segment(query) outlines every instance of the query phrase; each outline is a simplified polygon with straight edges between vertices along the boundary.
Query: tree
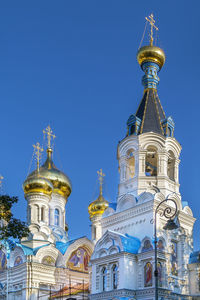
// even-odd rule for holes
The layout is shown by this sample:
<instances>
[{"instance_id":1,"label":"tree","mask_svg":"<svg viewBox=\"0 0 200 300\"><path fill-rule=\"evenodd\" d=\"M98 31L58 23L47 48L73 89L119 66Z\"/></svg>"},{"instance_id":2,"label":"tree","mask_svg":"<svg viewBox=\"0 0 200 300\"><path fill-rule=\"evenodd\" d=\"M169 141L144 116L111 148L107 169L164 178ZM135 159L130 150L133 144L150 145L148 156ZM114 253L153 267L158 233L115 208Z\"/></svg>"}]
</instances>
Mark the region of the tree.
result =
<instances>
[{"instance_id":1,"label":"tree","mask_svg":"<svg viewBox=\"0 0 200 300\"><path fill-rule=\"evenodd\" d=\"M0 241L2 240L6 240L11 237L12 237L19 240L23 237L27 237L29 233L29 231L28 227L25 222L23 222L18 219L14 218L11 209L13 205L13 204L18 202L18 197L11 197L7 195L0 195Z\"/></svg>"}]
</instances>

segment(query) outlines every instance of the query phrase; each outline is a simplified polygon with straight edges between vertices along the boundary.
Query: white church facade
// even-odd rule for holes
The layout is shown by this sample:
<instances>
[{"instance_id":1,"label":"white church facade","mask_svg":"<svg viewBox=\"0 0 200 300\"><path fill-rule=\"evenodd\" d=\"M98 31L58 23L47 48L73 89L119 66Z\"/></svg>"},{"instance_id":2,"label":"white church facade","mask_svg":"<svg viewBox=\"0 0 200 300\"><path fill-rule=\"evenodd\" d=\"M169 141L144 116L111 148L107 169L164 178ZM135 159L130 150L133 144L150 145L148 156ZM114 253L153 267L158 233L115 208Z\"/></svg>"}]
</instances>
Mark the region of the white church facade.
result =
<instances>
[{"instance_id":1,"label":"white church facade","mask_svg":"<svg viewBox=\"0 0 200 300\"><path fill-rule=\"evenodd\" d=\"M127 133L125 138L118 143L117 154L120 178L118 188L118 194L116 203L109 203L102 196L89 205L89 212L92 225L92 240L95 246L90 263L92 267L91 300L106 300L117 299L130 300L136 299L151 300L155 299L155 248L154 241L155 211L159 204L164 201L157 215L157 255L158 299L174 299L178 300L193 299L200 299L200 290L199 281L200 275L199 252L193 253L193 228L195 219L188 203L182 201L179 186L179 169L181 146L174 136L174 122L172 118L166 116L158 96L157 88L159 80L158 75L165 61L165 55L163 50L153 45L153 37L151 36L150 45L140 48L137 54L137 59L144 73L142 80L144 90L142 99L135 114L130 116L127 122ZM162 229L168 220L163 213L168 206L168 213L173 212L177 206L177 213L174 221L178 229L170 230Z\"/></svg>"},{"instance_id":2,"label":"white church facade","mask_svg":"<svg viewBox=\"0 0 200 300\"><path fill-rule=\"evenodd\" d=\"M86 237L82 237L72 240L68 239L68 228L65 222L65 208L67 201L72 189L70 179L54 165L52 158L53 148L51 144L51 138L54 136L50 127L48 126L45 132L48 138L47 157L43 165L39 167L39 162L42 150L39 144L35 145L38 160L37 169L30 174L26 179L23 185L24 192L27 203L27 222L29 226L30 234L19 243L9 240L4 243L4 248L0 250L0 299L12 300L61 299L66 299L71 297L72 291L78 300L81 294L86 294L84 299L88 299L89 287L89 262L93 249L93 243Z\"/></svg>"}]
</instances>

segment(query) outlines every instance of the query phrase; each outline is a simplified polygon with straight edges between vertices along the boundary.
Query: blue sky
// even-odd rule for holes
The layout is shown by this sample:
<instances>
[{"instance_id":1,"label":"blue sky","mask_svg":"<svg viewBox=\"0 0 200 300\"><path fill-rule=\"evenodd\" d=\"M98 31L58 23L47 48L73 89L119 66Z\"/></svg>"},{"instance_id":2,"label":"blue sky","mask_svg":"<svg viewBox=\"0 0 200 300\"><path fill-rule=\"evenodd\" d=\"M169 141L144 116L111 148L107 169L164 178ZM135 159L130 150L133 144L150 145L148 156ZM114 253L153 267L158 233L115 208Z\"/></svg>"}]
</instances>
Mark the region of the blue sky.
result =
<instances>
[{"instance_id":1,"label":"blue sky","mask_svg":"<svg viewBox=\"0 0 200 300\"><path fill-rule=\"evenodd\" d=\"M88 204L97 196L96 185L97 176L96 171L101 168L106 174L106 182L105 197L110 201L116 201L118 178L118 166L116 156L117 143L126 135L126 122L130 114L135 112L143 93L141 78L143 74L136 60L136 54L143 33L146 16L153 12L159 28L158 45L163 48L166 54L166 63L160 73L159 95L166 114L171 115L175 121L175 136L182 146L180 173L181 189L183 200L189 202L195 217L199 217L199 119L199 47L199 1L160 1L92 0L28 1L0 1L0 99L1 103L0 118L1 140L0 174L4 176L4 191L10 194L19 196L19 204L15 206L15 215L25 220L26 212L26 202L23 197L22 184L27 175L33 151L32 144L43 141L42 131L50 123L56 135L54 163L69 176L73 185L73 190L66 207L70 238L85 235L90 236L89 218L87 211ZM200 220L194 226L195 248L199 248Z\"/></svg>"}]
</instances>

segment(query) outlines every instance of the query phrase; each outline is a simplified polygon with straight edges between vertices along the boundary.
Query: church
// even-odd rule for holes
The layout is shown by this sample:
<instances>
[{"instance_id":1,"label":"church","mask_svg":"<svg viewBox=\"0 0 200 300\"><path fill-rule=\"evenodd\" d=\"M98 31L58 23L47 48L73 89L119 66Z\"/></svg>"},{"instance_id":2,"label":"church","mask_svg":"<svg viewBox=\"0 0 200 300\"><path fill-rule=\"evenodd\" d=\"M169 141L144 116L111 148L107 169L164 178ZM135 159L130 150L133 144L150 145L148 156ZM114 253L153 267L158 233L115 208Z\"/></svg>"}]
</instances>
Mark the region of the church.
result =
<instances>
[{"instance_id":1,"label":"church","mask_svg":"<svg viewBox=\"0 0 200 300\"><path fill-rule=\"evenodd\" d=\"M90 203L88 209L91 222L91 241L86 236L73 240L68 239L68 228L65 222L65 207L72 190L70 179L54 165L52 156L54 135L49 125L44 132L47 138L46 161L40 166L42 148L38 143L34 147L37 158L37 168L25 180L23 184L24 195L27 202L27 222L31 233L19 243L8 240L0 251L0 299L18 300L55 299L79 299L104 300L151 300L156 299L193 300L200 299L200 252L193 252L193 228L195 221L189 203L182 201L179 180L179 169L181 146L175 137L175 124L173 118L166 115L158 95L159 74L165 62L165 54L162 49L154 45L153 30L156 26L152 14L148 20L151 27L150 44L139 48L137 55L137 60L144 74L142 78L143 96L135 114L131 114L127 121L127 127L125 136L117 145L117 156L119 171L119 179L117 200L111 203L104 198L103 187L104 175L102 170L98 171L99 183L99 195L97 199Z\"/></svg>"},{"instance_id":2,"label":"church","mask_svg":"<svg viewBox=\"0 0 200 300\"><path fill-rule=\"evenodd\" d=\"M14 300L15 299L23 300L50 299L66 299L76 294L76 299L80 299L80 294L84 295L84 299L88 299L89 283L89 262L93 249L93 243L86 237L82 237L72 240L68 239L68 227L65 221L65 207L72 190L70 179L54 165L52 157L53 151L53 146L52 141L55 137L49 125L43 132L47 137L46 162L40 167L42 147L37 143L34 147L37 160L37 169L28 175L23 184L24 195L27 202L27 222L29 226L30 233L28 238L23 238L21 243L15 243L11 240L4 244L4 249L0 250L0 280L1 284L0 295L0 299Z\"/></svg>"},{"instance_id":3,"label":"church","mask_svg":"<svg viewBox=\"0 0 200 300\"><path fill-rule=\"evenodd\" d=\"M175 137L175 123L171 116L166 116L158 95L159 72L165 63L165 54L163 50L153 44L153 30L155 21L152 15L147 19L151 25L150 44L139 49L137 55L137 60L144 74L142 78L143 95L135 114L131 114L127 121L127 130L125 138L120 141L117 147L117 155L120 178L118 186L117 202L110 203L103 197L102 188L97 200L91 203L88 209L92 226L92 241L95 246L90 262L92 269L91 300L102 300L121 299L126 300L141 299L145 300L164 299L184 300L189 299L200 299L200 259L199 252L193 252L193 228L195 221L192 211L187 202L183 202L181 196L179 188L179 169L181 146ZM174 218L175 225L173 230L167 230L166 222L171 222L170 213ZM101 171L102 181L104 175Z\"/></svg>"}]
</instances>

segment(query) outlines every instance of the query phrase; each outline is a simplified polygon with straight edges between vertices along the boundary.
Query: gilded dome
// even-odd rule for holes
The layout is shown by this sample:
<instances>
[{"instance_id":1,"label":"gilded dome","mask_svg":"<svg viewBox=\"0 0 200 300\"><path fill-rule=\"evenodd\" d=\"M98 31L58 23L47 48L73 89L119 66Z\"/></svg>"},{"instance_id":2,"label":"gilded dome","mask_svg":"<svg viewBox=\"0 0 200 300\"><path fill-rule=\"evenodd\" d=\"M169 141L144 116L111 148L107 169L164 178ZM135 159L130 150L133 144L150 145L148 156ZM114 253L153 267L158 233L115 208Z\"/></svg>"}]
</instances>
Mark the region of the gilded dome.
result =
<instances>
[{"instance_id":1,"label":"gilded dome","mask_svg":"<svg viewBox=\"0 0 200 300\"><path fill-rule=\"evenodd\" d=\"M49 181L53 186L53 192L61 195L65 197L66 199L71 193L72 188L70 180L64 173L57 169L52 160L52 149L48 147L47 152L47 158L44 164L39 168L39 173L41 178L44 178ZM26 181L25 182L29 180L33 180L34 181L38 176L38 171L36 170L35 170L28 176Z\"/></svg>"},{"instance_id":2,"label":"gilded dome","mask_svg":"<svg viewBox=\"0 0 200 300\"><path fill-rule=\"evenodd\" d=\"M165 62L165 54L163 50L161 48L154 46L148 45L150 46L145 46L140 48L137 53L137 57L138 63L142 66L143 63L146 62L150 61L155 63L159 65L160 69L161 69Z\"/></svg>"},{"instance_id":3,"label":"gilded dome","mask_svg":"<svg viewBox=\"0 0 200 300\"><path fill-rule=\"evenodd\" d=\"M90 217L91 218L96 215L99 214L97 215L102 215L106 209L107 209L109 205L108 201L104 199L104 198L101 193L98 198L89 205L88 210Z\"/></svg>"},{"instance_id":4,"label":"gilded dome","mask_svg":"<svg viewBox=\"0 0 200 300\"><path fill-rule=\"evenodd\" d=\"M32 177L28 177L23 184L23 187L25 195L32 193L42 193L47 195L51 195L52 191L53 191L53 187L52 183L48 180L39 176L39 174L37 174L37 176Z\"/></svg>"}]
</instances>

